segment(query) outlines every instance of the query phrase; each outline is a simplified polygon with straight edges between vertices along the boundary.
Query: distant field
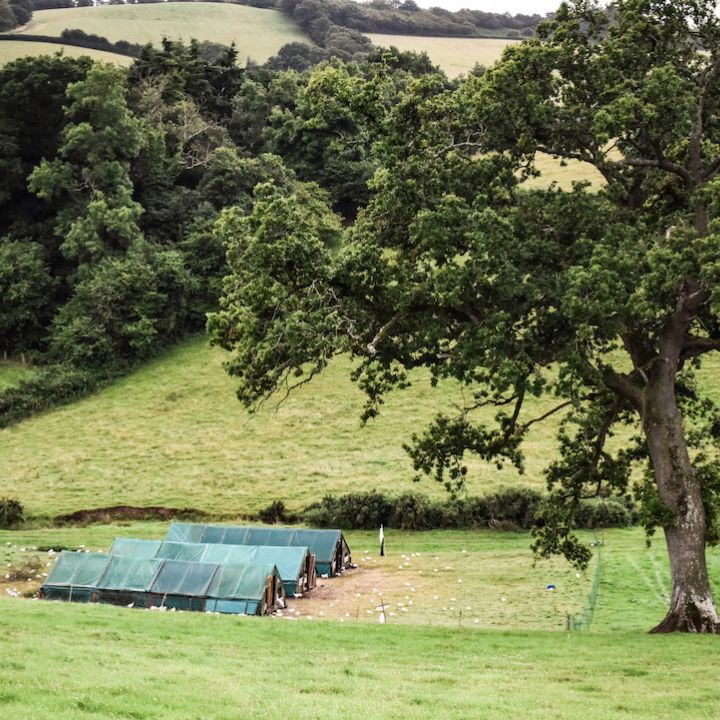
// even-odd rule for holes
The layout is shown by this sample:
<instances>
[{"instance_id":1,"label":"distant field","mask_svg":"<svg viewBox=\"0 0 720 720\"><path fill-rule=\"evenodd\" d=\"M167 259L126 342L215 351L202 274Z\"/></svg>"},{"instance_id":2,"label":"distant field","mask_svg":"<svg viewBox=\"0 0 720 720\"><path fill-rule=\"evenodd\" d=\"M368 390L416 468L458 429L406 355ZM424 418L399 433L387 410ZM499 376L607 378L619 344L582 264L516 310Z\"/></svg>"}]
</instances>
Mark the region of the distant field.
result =
<instances>
[{"instance_id":1,"label":"distant field","mask_svg":"<svg viewBox=\"0 0 720 720\"><path fill-rule=\"evenodd\" d=\"M125 40L136 43L159 43L163 37L188 41L192 38L217 42L228 45L235 41L241 65L248 57L262 64L286 43L297 41L310 42L298 27L280 12L232 4L213 3L177 2L136 5L117 5L36 11L31 22L24 31L31 34L59 36L64 29L74 28L107 37L111 41Z\"/></svg>"},{"instance_id":2,"label":"distant field","mask_svg":"<svg viewBox=\"0 0 720 720\"><path fill-rule=\"evenodd\" d=\"M96 50L58 44L21 41L1 41L0 46L0 66L19 58L28 56L51 55L61 52L66 56L71 57L89 56L95 60L106 62L125 67L130 65L134 59L122 55Z\"/></svg>"},{"instance_id":3,"label":"distant field","mask_svg":"<svg viewBox=\"0 0 720 720\"><path fill-rule=\"evenodd\" d=\"M485 66L491 65L499 59L505 47L518 41L503 39L488 39L410 36L403 35L367 34L375 45L385 47L394 46L403 51L427 52L431 60L438 65L451 77L469 72L477 64Z\"/></svg>"},{"instance_id":4,"label":"distant field","mask_svg":"<svg viewBox=\"0 0 720 720\"><path fill-rule=\"evenodd\" d=\"M571 190L574 182L589 182L591 187L596 190L603 186L605 181L601 174L592 165L574 160L569 160L564 163L557 159L547 155L539 154L536 159L536 166L542 175L538 177L529 179L524 186L530 188L545 188L554 183L563 190Z\"/></svg>"}]
</instances>

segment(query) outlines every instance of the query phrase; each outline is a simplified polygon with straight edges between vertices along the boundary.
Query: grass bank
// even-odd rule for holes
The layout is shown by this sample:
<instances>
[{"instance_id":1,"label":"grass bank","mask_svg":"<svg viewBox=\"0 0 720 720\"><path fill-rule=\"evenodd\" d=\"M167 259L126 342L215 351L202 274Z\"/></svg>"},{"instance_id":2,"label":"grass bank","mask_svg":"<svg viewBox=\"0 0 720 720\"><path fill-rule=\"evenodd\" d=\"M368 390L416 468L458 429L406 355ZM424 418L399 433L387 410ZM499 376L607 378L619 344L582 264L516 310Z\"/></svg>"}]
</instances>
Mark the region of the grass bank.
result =
<instances>
[{"instance_id":1,"label":"grass bank","mask_svg":"<svg viewBox=\"0 0 720 720\"><path fill-rule=\"evenodd\" d=\"M349 378L351 366L347 358L338 358L323 375L291 395L279 408L271 401L256 415L248 414L234 396L234 382L221 368L227 353L207 346L205 338L192 339L91 397L0 431L0 449L4 493L22 499L30 514L47 516L87 508L119 504L191 507L223 514L254 512L279 497L296 511L326 494L377 488L393 492L416 489L442 497L445 491L428 479L416 487L410 462L401 446L415 432L421 431L438 411L450 411L463 400L459 388L449 383L432 389L427 373L415 373L413 388L390 396L379 419L362 428L359 423L364 398ZM540 472L555 446L552 425L539 427L529 436L527 474L521 478L511 467L498 471L494 465L472 462L469 491L479 493L519 481L541 488L544 482ZM538 411L549 406L543 401L535 404Z\"/></svg>"}]
</instances>

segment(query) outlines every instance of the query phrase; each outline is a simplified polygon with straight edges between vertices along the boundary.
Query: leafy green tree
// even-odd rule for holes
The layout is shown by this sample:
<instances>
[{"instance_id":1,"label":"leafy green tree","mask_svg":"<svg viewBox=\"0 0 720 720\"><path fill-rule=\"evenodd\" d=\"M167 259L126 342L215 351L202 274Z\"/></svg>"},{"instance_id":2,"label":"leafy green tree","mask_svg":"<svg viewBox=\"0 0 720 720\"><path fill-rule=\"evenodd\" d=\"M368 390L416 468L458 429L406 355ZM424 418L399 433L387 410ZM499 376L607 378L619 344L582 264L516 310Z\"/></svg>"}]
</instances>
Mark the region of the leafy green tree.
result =
<instances>
[{"instance_id":1,"label":"leafy green tree","mask_svg":"<svg viewBox=\"0 0 720 720\"><path fill-rule=\"evenodd\" d=\"M611 18L592 1L566 3L533 41L506 51L503 61L486 73L473 75L452 93L434 75L414 80L377 126L383 135L374 147L381 167L371 182L372 198L334 254L316 240L295 271L284 242L260 242L280 220L265 202L255 205L252 218L226 230L241 248L263 249L261 267L236 249L219 316L210 321L215 340L236 353L227 368L240 378L239 399L253 405L293 377L303 380L323 367L333 353L345 349L362 359L355 378L368 395L367 418L377 413L385 391L409 384L408 369L428 366L435 383L450 377L468 386L469 403L455 416L440 416L408 445L416 470L433 475L452 489L464 485L467 453L523 469L522 443L530 427L550 416L562 416L558 457L546 470L552 495L534 545L539 554L561 553L583 567L590 553L571 532L573 517L583 497L628 492L633 466L643 464L646 480L636 488L647 529L663 527L670 560L672 591L668 614L655 631L717 632L720 627L708 579L704 547L718 540L720 412L703 392L697 371L705 354L720 350L720 224L717 219L717 176L720 171L720 24L712 1L619 0ZM590 162L605 176L607 187L596 194L579 184L573 191L528 192L517 182L531 173L537 151ZM537 417L528 414L528 397L556 397L556 404ZM607 442L620 425L638 434L618 451ZM474 412L485 406L497 407L495 424L479 423ZM348 83L340 77L326 88L342 95ZM296 316L303 303L311 303L302 324ZM284 212L302 212L291 203Z\"/></svg>"},{"instance_id":2,"label":"leafy green tree","mask_svg":"<svg viewBox=\"0 0 720 720\"><path fill-rule=\"evenodd\" d=\"M66 126L62 134L62 144L56 159L42 161L29 177L28 185L40 198L56 202L60 207L56 218L55 233L63 239L61 249L64 255L81 266L111 254L121 254L142 237L137 223L143 208L133 200L133 187L129 174L131 161L138 155L144 143L142 122L129 111L125 99L125 77L123 71L109 65L95 64L84 79L69 86L67 92Z\"/></svg>"},{"instance_id":3,"label":"leafy green tree","mask_svg":"<svg viewBox=\"0 0 720 720\"><path fill-rule=\"evenodd\" d=\"M209 202L218 210L230 206L236 206L245 211L249 211L252 206L254 189L258 184L271 182L280 188L290 189L298 182L292 170L286 167L280 157L269 154L263 154L250 158L241 158L235 149L228 147L223 147L214 151L209 159L208 166L198 185L198 192L203 200Z\"/></svg>"},{"instance_id":4,"label":"leafy green tree","mask_svg":"<svg viewBox=\"0 0 720 720\"><path fill-rule=\"evenodd\" d=\"M16 20L19 25L24 25L32 19L33 7L31 0L9 0L9 5L15 16Z\"/></svg>"},{"instance_id":5,"label":"leafy green tree","mask_svg":"<svg viewBox=\"0 0 720 720\"><path fill-rule=\"evenodd\" d=\"M45 245L50 261L55 254L57 242L51 227L47 227L47 219L54 216L56 210L50 203L43 203L27 189L27 177L43 157L54 159L61 141L60 136L64 123L65 94L68 84L82 79L91 65L90 58L76 59L61 57L42 56L34 58L20 58L0 68L0 235L10 234L17 239L30 238Z\"/></svg>"},{"instance_id":6,"label":"leafy green tree","mask_svg":"<svg viewBox=\"0 0 720 720\"><path fill-rule=\"evenodd\" d=\"M0 0L0 31L10 30L18 25L18 21L10 5L7 0Z\"/></svg>"},{"instance_id":7,"label":"leafy green tree","mask_svg":"<svg viewBox=\"0 0 720 720\"><path fill-rule=\"evenodd\" d=\"M53 283L44 260L43 248L37 244L12 241L3 238L0 242L0 352L5 356L22 353L33 348L44 333L44 326L47 321L48 308L52 299Z\"/></svg>"},{"instance_id":8,"label":"leafy green tree","mask_svg":"<svg viewBox=\"0 0 720 720\"><path fill-rule=\"evenodd\" d=\"M338 321L326 312L330 293L328 260L331 248L339 242L340 220L329 210L326 200L315 186L301 186L290 194L269 183L257 186L253 211L247 216L235 207L225 210L217 224L217 233L227 246L227 255L230 272L226 280L220 311L209 316L208 329L213 342L236 352L227 369L241 378L238 397L250 403L267 391L279 387L291 388L295 378L302 382L299 369L310 356L319 360L306 370L306 379L322 369L334 343L332 329Z\"/></svg>"},{"instance_id":9,"label":"leafy green tree","mask_svg":"<svg viewBox=\"0 0 720 720\"><path fill-rule=\"evenodd\" d=\"M181 254L174 250L161 250L140 244L123 257L105 257L88 269L81 280L75 285L72 298L62 306L53 321L49 354L50 359L69 366L94 370L123 370L140 360L147 358L169 343L180 338L186 330L187 299L191 292L192 279L186 269Z\"/></svg>"}]
</instances>

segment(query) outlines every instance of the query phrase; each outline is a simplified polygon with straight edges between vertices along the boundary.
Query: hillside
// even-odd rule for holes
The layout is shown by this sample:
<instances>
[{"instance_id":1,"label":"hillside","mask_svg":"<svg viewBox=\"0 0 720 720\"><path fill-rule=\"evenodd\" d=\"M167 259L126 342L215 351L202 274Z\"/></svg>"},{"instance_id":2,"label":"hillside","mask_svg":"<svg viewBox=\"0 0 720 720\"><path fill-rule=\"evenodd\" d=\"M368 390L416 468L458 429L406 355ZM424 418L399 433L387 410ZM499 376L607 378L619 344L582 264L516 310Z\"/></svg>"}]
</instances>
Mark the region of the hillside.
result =
<instances>
[{"instance_id":1,"label":"hillside","mask_svg":"<svg viewBox=\"0 0 720 720\"><path fill-rule=\"evenodd\" d=\"M322 497L324 493L377 488L397 493L417 489L440 496L445 492L430 480L414 486L412 466L400 445L438 413L461 401L458 389L448 386L433 390L426 375L416 375L415 387L389 397L380 418L361 429L359 419L364 398L349 379L350 364L339 358L324 374L289 397L278 409L271 401L256 415L251 417L234 397L234 382L223 372L224 351L209 348L202 337L181 345L96 395L0 431L0 444L4 449L3 493L21 498L32 515L46 515L120 503L142 505L157 504L227 513L255 511L279 497L296 510ZM543 426L529 437L527 475L520 480L540 489L544 483L540 473L553 445L552 434ZM468 487L475 494L518 481L517 473L508 467L503 471L477 462Z\"/></svg>"},{"instance_id":2,"label":"hillside","mask_svg":"<svg viewBox=\"0 0 720 720\"><path fill-rule=\"evenodd\" d=\"M64 29L80 29L87 33L104 36L112 42L123 40L135 43L158 43L165 37L187 41L193 38L229 45L235 41L240 62L248 58L262 64L285 44L296 41L310 42L298 27L280 12L232 4L210 3L176 3L137 5L119 5L35 11L32 21L23 31L29 34L59 36Z\"/></svg>"},{"instance_id":3,"label":"hillside","mask_svg":"<svg viewBox=\"0 0 720 720\"><path fill-rule=\"evenodd\" d=\"M428 478L415 486L411 464L401 446L415 432L421 431L437 412L449 411L462 400L458 389L447 384L433 390L426 375L416 374L413 388L389 396L380 417L363 428L358 423L364 397L349 380L350 362L340 357L316 380L291 395L279 408L271 400L258 414L251 417L234 397L234 383L221 368L227 353L209 347L203 337L185 343L93 396L0 431L4 457L3 492L21 499L32 515L49 515L120 503L194 508L219 513L255 512L275 499L283 499L291 509L300 509L326 494L378 488L394 493L417 490L440 497L445 491ZM527 473L521 476L509 466L501 470L479 461L470 462L469 492L482 493L516 482L544 489L542 471L555 446L553 421L533 427L527 446ZM711 393L717 400L720 395L720 361L711 358L704 372L712 380ZM535 410L548 409L550 400L535 404Z\"/></svg>"},{"instance_id":4,"label":"hillside","mask_svg":"<svg viewBox=\"0 0 720 720\"><path fill-rule=\"evenodd\" d=\"M20 41L2 41L0 45L0 66L22 57L44 55L51 55L61 52L66 56L71 57L89 56L95 60L114 64L125 67L132 63L132 58L114 53L61 44Z\"/></svg>"}]
</instances>

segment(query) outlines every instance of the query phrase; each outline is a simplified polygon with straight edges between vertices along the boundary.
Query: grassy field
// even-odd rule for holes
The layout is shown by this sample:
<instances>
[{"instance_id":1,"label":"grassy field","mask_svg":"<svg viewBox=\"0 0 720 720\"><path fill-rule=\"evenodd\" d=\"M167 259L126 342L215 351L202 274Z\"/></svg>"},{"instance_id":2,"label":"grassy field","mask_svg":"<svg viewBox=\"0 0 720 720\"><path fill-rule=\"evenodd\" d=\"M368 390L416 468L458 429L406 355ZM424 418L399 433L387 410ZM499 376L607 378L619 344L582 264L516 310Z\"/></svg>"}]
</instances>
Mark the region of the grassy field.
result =
<instances>
[{"instance_id":1,"label":"grassy field","mask_svg":"<svg viewBox=\"0 0 720 720\"><path fill-rule=\"evenodd\" d=\"M321 582L329 586L347 586L363 577L368 589L359 596L344 592L355 611L345 615L326 599L324 616L317 601L294 601L300 612L267 619L183 613L160 613L107 606L77 605L1 597L0 717L67 718L264 718L287 716L298 718L529 718L537 720L597 720L609 718L688 719L718 717L720 694L712 671L717 654L715 638L648 636L644 631L663 614L668 573L661 546L646 549L639 530L604 532L603 574L595 622L589 633L562 633L563 612L581 601L589 581L554 563L531 564L527 535L454 532L388 533L386 559L377 559L374 533L349 533L349 541L361 568L351 576ZM32 556L51 558L31 548L30 543L105 548L114 536L161 537L166 525L151 524L0 532L0 563L12 573ZM377 602L396 609L383 626L378 621ZM720 579L720 556L711 552L712 577ZM10 583L20 590L40 581ZM460 620L457 605L470 608ZM228 708L244 708L240 716Z\"/></svg>"},{"instance_id":2,"label":"grassy field","mask_svg":"<svg viewBox=\"0 0 720 720\"><path fill-rule=\"evenodd\" d=\"M341 357L309 385L298 390L279 408L269 402L259 414L250 416L235 398L233 380L221 369L227 353L208 347L204 338L197 338L179 346L96 395L0 431L3 493L21 498L31 514L45 515L120 503L181 507L190 506L211 512L238 513L257 510L279 497L296 510L322 497L324 493L376 488L397 492L418 489L441 496L445 491L429 480L415 486L412 467L400 444L422 428L439 410L453 411L453 404L463 401L459 389L449 384L434 390L426 373L416 373L413 389L390 395L379 419L362 428L359 421L364 396L349 380L350 363ZM554 448L552 424L539 427L529 436L527 474L520 481L542 488L541 470ZM511 467L498 472L495 466L474 461L468 487L475 494L520 480ZM534 404L537 411L549 407L546 401Z\"/></svg>"},{"instance_id":3,"label":"grassy field","mask_svg":"<svg viewBox=\"0 0 720 720\"><path fill-rule=\"evenodd\" d=\"M188 41L192 38L212 41L228 45L235 41L240 62L250 58L262 64L284 44L296 41L310 42L298 27L280 12L238 5L218 3L178 2L138 5L121 5L60 9L36 11L24 33L59 36L64 29L72 28L107 37L111 41L125 40L137 43L159 43L163 37Z\"/></svg>"},{"instance_id":4,"label":"grassy field","mask_svg":"<svg viewBox=\"0 0 720 720\"><path fill-rule=\"evenodd\" d=\"M133 59L129 57L113 53L96 50L50 43L42 43L22 41L2 41L0 45L0 66L22 57L45 55L53 55L60 52L69 57L77 57L88 56L95 60L126 67L132 63Z\"/></svg>"},{"instance_id":5,"label":"grassy field","mask_svg":"<svg viewBox=\"0 0 720 720\"><path fill-rule=\"evenodd\" d=\"M589 182L591 188L598 189L604 185L604 180L602 176L592 165L575 160L561 161L548 155L538 154L536 161L537 170L541 173L538 177L532 178L526 181L524 186L530 188L543 189L554 183L563 190L571 190L574 182Z\"/></svg>"},{"instance_id":6,"label":"grassy field","mask_svg":"<svg viewBox=\"0 0 720 720\"><path fill-rule=\"evenodd\" d=\"M654 637L635 634L592 635L531 632L497 633L478 631L383 626L367 627L169 613L136 612L109 607L67 606L0 599L4 640L11 646L0 658L0 713L3 717L66 720L81 718L122 718L166 720L293 717L301 720L318 718L435 720L449 718L554 720L661 719L688 720L717 717L720 712L720 691L712 671L718 655L714 637Z\"/></svg>"},{"instance_id":7,"label":"grassy field","mask_svg":"<svg viewBox=\"0 0 720 720\"><path fill-rule=\"evenodd\" d=\"M531 538L526 533L462 532L440 531L413 533L387 530L385 557L378 557L376 532L346 532L358 569L333 580L319 579L321 586L307 598L290 601L291 615L305 618L377 624L380 604L385 603L387 623L496 629L563 630L566 614L581 611L588 592L592 575L579 575L563 561L555 559L534 564L529 548ZM33 547L78 548L106 551L116 536L163 538L168 526L160 523L134 523L126 526L98 525L81 528L35 529L0 533L0 595L6 595L6 588L23 594L38 588L55 555L36 551ZM553 584L556 589L548 592L547 584Z\"/></svg>"},{"instance_id":8,"label":"grassy field","mask_svg":"<svg viewBox=\"0 0 720 720\"><path fill-rule=\"evenodd\" d=\"M23 500L30 514L42 516L117 504L193 507L210 512L232 514L256 511L275 499L283 499L292 510L300 509L330 492L377 489L395 492L418 490L440 497L445 491L428 479L415 485L411 463L400 445L441 411L453 412L463 395L450 382L433 389L425 372L414 373L412 389L390 395L380 417L364 428L358 423L364 397L349 379L350 361L340 357L318 378L289 397L279 408L269 402L259 414L249 415L234 397L234 381L221 369L227 353L208 347L205 338L194 338L91 397L0 431L3 493ZM472 459L467 490L479 494L518 482L543 489L542 469L554 453L557 416L535 427L528 437L526 475ZM719 360L712 361L704 373L717 396ZM550 399L529 403L527 413L539 414L552 405Z\"/></svg>"},{"instance_id":9,"label":"grassy field","mask_svg":"<svg viewBox=\"0 0 720 720\"><path fill-rule=\"evenodd\" d=\"M477 63L486 67L495 63L500 57L505 47L518 41L503 39L488 39L410 36L404 35L374 34L367 34L375 45L385 47L395 46L402 51L426 52L432 61L443 69L450 78L469 72Z\"/></svg>"}]
</instances>

